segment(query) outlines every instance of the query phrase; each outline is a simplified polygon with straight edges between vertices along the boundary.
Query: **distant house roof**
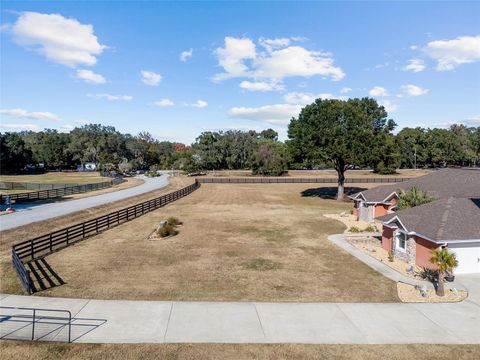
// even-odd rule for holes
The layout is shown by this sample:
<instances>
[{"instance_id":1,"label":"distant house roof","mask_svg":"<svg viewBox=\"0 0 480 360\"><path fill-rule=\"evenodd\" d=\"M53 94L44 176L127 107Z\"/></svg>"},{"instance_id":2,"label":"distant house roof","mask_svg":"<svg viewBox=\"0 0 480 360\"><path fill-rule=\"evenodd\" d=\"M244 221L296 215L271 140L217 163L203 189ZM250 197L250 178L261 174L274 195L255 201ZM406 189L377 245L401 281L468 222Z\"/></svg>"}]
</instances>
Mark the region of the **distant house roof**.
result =
<instances>
[{"instance_id":1,"label":"distant house roof","mask_svg":"<svg viewBox=\"0 0 480 360\"><path fill-rule=\"evenodd\" d=\"M351 196L352 199L363 199L367 202L388 202L390 195L400 190L407 190L413 187L417 187L425 192L430 196L439 199L449 197L461 197L465 198L480 197L480 169L451 169L447 168L432 172L426 175L396 184L381 186L360 192Z\"/></svg>"},{"instance_id":2,"label":"distant house roof","mask_svg":"<svg viewBox=\"0 0 480 360\"><path fill-rule=\"evenodd\" d=\"M439 241L470 240L480 240L480 197L476 198L460 198L448 197L430 203L399 211L395 213L377 218L386 225L396 225L408 232L412 232L429 240Z\"/></svg>"}]
</instances>

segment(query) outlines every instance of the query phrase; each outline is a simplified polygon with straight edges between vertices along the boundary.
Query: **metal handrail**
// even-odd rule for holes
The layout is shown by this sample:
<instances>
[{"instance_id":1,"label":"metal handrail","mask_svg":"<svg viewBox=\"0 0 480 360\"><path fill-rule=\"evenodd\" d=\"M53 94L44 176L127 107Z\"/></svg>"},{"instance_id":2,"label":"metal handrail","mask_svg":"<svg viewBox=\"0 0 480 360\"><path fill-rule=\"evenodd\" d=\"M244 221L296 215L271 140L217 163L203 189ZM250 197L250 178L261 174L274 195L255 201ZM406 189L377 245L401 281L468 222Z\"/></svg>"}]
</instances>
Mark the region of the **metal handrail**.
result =
<instances>
[{"instance_id":1,"label":"metal handrail","mask_svg":"<svg viewBox=\"0 0 480 360\"><path fill-rule=\"evenodd\" d=\"M18 307L4 306L0 306L0 309L21 310L32 311L32 327L31 340L34 341L35 339L35 324L37 320L37 311L50 312L60 312L67 313L68 317L44 316L40 316L39 319L58 320L64 320L68 319L68 335L68 343L71 343L71 335L72 315L69 310L55 309L34 308L26 307ZM27 318L27 315L7 315L10 316L20 318Z\"/></svg>"}]
</instances>

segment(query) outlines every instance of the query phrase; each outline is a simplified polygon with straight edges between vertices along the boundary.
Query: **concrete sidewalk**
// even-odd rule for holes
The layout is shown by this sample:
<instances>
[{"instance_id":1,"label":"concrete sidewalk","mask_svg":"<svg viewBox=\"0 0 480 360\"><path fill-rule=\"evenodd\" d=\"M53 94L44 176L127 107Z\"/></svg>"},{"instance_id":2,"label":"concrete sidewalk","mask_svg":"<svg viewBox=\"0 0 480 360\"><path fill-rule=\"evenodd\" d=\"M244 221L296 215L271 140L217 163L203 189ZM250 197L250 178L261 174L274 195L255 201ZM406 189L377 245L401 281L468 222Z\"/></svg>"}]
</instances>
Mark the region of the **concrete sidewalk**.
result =
<instances>
[{"instance_id":1,"label":"concrete sidewalk","mask_svg":"<svg viewBox=\"0 0 480 360\"><path fill-rule=\"evenodd\" d=\"M0 306L33 307L70 310L74 318L72 329L72 338L74 342L95 343L298 343L321 344L402 344L425 343L460 344L480 344L480 303L469 299L460 303L429 304L377 303L272 303L250 302L187 302L165 301L130 301L69 299L28 296L1 295ZM29 338L32 326L28 323L16 323L0 316L0 337L11 339ZM35 328L43 340L66 340L67 327L40 323ZM467 279L471 285L478 286L480 276ZM5 311L0 309L4 316Z\"/></svg>"},{"instance_id":2,"label":"concrete sidewalk","mask_svg":"<svg viewBox=\"0 0 480 360\"><path fill-rule=\"evenodd\" d=\"M74 200L50 202L48 203L37 202L28 204L21 204L27 207L12 214L6 215L0 217L0 230L6 230L25 225L38 221L41 221L97 206L124 199L142 194L165 187L169 184L168 175L164 174L162 176L153 178L141 177L144 181L143 184L133 187L104 194L91 196ZM135 199L132 199L132 205L136 203Z\"/></svg>"}]
</instances>

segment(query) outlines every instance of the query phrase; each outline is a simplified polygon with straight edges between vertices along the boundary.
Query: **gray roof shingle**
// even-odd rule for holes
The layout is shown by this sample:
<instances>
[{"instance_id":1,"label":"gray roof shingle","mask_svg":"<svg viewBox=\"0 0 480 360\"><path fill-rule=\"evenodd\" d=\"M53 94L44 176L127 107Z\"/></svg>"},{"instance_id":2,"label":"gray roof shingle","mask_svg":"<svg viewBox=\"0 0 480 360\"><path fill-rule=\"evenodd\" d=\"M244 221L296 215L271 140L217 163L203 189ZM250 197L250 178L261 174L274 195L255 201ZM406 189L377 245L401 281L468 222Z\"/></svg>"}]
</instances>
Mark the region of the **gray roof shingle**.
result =
<instances>
[{"instance_id":1,"label":"gray roof shingle","mask_svg":"<svg viewBox=\"0 0 480 360\"><path fill-rule=\"evenodd\" d=\"M397 216L408 232L413 231L430 239L438 241L465 240L476 240L480 239L480 198L462 198L448 197L427 204L399 211L396 213L380 217L377 219L385 223Z\"/></svg>"},{"instance_id":2,"label":"gray roof shingle","mask_svg":"<svg viewBox=\"0 0 480 360\"><path fill-rule=\"evenodd\" d=\"M426 175L403 182L391 185L386 185L366 190L352 196L354 198L361 193L367 202L383 202L388 195L397 190L407 190L413 187L419 188L425 192L430 196L439 199L449 197L461 197L465 198L480 197L480 169L452 169L448 168L435 171Z\"/></svg>"}]
</instances>

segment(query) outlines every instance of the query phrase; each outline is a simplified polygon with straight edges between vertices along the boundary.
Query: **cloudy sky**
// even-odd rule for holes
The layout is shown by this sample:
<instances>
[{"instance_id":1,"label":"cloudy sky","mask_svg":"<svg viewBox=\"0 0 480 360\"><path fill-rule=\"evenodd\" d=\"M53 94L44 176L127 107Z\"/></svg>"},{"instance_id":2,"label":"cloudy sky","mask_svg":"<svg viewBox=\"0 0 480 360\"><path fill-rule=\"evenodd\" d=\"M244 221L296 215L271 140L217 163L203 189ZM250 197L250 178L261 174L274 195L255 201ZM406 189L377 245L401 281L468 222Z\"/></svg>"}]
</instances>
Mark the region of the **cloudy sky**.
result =
<instances>
[{"instance_id":1,"label":"cloudy sky","mask_svg":"<svg viewBox=\"0 0 480 360\"><path fill-rule=\"evenodd\" d=\"M203 130L275 128L284 140L288 122L305 105L317 98L375 97L401 127L411 126L444 127L456 121L480 127L480 2L294 2L221 3L107 2L2 2L1 19L1 66L0 131L39 130L47 127L66 131L86 123L112 125L122 132L148 131L160 139L190 142Z\"/></svg>"}]
</instances>

